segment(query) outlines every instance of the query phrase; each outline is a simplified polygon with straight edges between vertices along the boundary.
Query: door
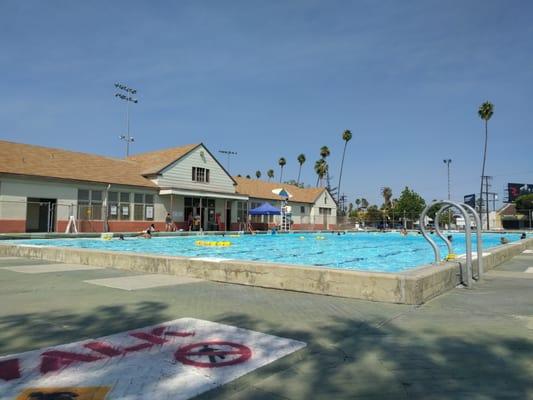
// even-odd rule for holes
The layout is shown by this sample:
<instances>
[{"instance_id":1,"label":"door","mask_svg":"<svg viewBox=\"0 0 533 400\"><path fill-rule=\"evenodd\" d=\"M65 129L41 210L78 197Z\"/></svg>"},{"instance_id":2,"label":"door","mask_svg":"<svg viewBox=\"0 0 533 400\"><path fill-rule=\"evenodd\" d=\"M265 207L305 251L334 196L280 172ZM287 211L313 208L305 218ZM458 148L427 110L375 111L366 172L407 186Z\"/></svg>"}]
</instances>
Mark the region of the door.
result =
<instances>
[{"instance_id":1,"label":"door","mask_svg":"<svg viewBox=\"0 0 533 400\"><path fill-rule=\"evenodd\" d=\"M226 231L230 231L231 229L231 207L230 203L228 203L228 207L226 210L225 228Z\"/></svg>"},{"instance_id":2,"label":"door","mask_svg":"<svg viewBox=\"0 0 533 400\"><path fill-rule=\"evenodd\" d=\"M56 223L56 211L57 199L35 198L27 198L26 232L54 232Z\"/></svg>"}]
</instances>

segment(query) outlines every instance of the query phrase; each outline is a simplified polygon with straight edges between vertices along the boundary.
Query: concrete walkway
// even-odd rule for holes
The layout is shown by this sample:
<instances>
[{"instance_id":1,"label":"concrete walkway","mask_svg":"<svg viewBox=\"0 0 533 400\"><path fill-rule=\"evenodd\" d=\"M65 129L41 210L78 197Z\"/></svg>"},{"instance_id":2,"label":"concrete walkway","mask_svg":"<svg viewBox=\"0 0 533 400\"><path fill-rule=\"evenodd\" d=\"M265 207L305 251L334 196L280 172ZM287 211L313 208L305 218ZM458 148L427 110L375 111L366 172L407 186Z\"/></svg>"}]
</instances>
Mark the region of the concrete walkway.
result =
<instances>
[{"instance_id":1,"label":"concrete walkway","mask_svg":"<svg viewBox=\"0 0 533 400\"><path fill-rule=\"evenodd\" d=\"M97 279L130 277L138 274L111 269L80 270L77 266L43 269L42 273L23 273L8 268L19 266L48 264L39 260L0 259L0 355L4 355L116 333L183 317L192 317L222 323L306 342L306 348L199 397L203 399L478 399L533 399L533 273L526 271L533 266L533 254L522 254L491 272L471 290L456 289L419 307L388 304L208 282L179 282L171 286L142 287L142 274L136 284L129 283L129 290L85 283Z\"/></svg>"}]
</instances>

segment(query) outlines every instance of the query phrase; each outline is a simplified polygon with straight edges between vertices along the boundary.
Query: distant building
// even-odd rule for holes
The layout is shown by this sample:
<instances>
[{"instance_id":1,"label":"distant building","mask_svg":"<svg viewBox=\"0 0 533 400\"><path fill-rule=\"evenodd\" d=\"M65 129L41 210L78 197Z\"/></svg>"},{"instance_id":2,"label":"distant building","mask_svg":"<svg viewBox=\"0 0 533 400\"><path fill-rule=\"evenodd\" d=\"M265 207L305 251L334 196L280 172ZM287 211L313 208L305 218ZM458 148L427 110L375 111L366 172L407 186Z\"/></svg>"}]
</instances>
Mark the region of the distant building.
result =
<instances>
[{"instance_id":1,"label":"distant building","mask_svg":"<svg viewBox=\"0 0 533 400\"><path fill-rule=\"evenodd\" d=\"M121 159L31 145L0 141L0 232L64 232L71 215L75 216L79 231L87 232L113 231L140 231L153 222L158 229L164 229L167 212L178 229L227 230L240 230L248 220L248 210L267 200L279 208L279 198L270 191L274 188L284 188L294 196L289 201L294 229L325 228L334 226L337 206L329 193L325 188L302 189L295 186L263 181L232 177L202 143L134 155ZM271 218L270 223L275 224L277 219Z\"/></svg>"}]
</instances>

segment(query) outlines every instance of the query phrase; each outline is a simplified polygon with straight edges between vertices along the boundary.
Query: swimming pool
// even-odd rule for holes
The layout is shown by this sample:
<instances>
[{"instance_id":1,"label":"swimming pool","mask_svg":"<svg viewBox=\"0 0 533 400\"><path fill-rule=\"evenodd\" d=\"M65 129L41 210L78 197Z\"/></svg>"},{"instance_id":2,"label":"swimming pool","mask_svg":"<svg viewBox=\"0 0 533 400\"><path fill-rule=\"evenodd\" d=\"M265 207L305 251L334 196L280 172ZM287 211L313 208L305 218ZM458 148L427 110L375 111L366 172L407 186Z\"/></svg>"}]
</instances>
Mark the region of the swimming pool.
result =
<instances>
[{"instance_id":1,"label":"swimming pool","mask_svg":"<svg viewBox=\"0 0 533 400\"><path fill-rule=\"evenodd\" d=\"M8 241L15 244L93 249L165 255L231 260L240 260L263 261L275 263L313 266L346 270L357 270L387 272L398 272L433 262L434 255L431 247L421 235L412 233L405 237L396 232L388 233L349 233L341 235L329 233L301 234L296 233L272 235L265 235L185 236L155 237L149 240L140 238L128 238L124 240L78 239L37 239ZM486 233L483 237L483 248L487 249L499 245L502 234ZM464 233L453 233L453 242L455 254L465 253ZM205 247L196 245L197 240L212 241L229 241L232 245L225 247ZM519 240L520 234L504 234L510 242ZM442 255L446 254L445 244L435 236L441 247ZM473 248L475 249L475 235L473 235Z\"/></svg>"}]
</instances>

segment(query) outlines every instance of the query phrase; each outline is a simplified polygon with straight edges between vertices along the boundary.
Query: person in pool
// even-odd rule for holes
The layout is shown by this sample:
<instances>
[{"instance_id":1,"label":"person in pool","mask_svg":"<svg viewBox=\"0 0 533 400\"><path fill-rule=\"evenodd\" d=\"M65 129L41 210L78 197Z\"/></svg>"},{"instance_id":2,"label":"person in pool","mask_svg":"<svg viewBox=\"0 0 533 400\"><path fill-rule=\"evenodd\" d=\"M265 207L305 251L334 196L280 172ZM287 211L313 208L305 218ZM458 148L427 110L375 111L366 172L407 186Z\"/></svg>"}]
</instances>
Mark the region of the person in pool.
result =
<instances>
[{"instance_id":1,"label":"person in pool","mask_svg":"<svg viewBox=\"0 0 533 400\"><path fill-rule=\"evenodd\" d=\"M170 213L167 213L165 220L165 231L173 231L174 229L173 223L172 222L172 218Z\"/></svg>"},{"instance_id":2,"label":"person in pool","mask_svg":"<svg viewBox=\"0 0 533 400\"><path fill-rule=\"evenodd\" d=\"M509 242L509 240L505 237L502 236L500 240L500 243L503 244L508 244Z\"/></svg>"},{"instance_id":3,"label":"person in pool","mask_svg":"<svg viewBox=\"0 0 533 400\"><path fill-rule=\"evenodd\" d=\"M521 241L522 240L526 239L526 234L527 233L523 232L520 237Z\"/></svg>"}]
</instances>

